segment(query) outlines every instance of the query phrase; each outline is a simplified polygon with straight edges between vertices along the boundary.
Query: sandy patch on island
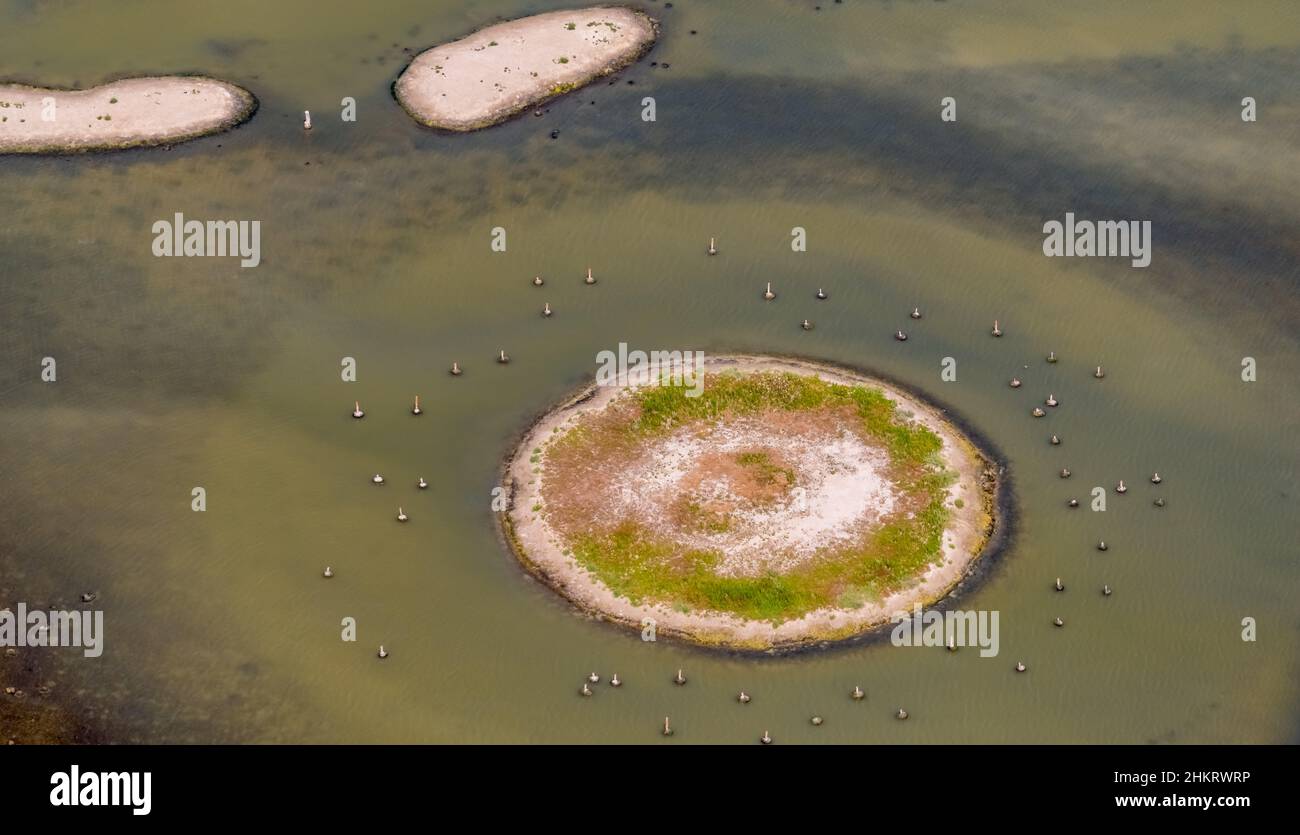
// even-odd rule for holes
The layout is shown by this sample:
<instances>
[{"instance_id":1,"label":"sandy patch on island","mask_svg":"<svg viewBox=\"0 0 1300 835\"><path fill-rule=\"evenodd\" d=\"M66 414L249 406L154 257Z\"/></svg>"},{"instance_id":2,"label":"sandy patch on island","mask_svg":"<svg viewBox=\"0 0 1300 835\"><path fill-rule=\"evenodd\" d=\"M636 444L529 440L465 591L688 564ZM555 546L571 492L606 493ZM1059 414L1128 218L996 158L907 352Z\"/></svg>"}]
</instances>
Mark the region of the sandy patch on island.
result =
<instances>
[{"instance_id":1,"label":"sandy patch on island","mask_svg":"<svg viewBox=\"0 0 1300 835\"><path fill-rule=\"evenodd\" d=\"M793 414L736 419L724 425L687 426L655 440L636 461L617 473L607 515L656 527L664 510L688 505L704 520L692 530L674 526L673 540L688 547L721 552L724 556L716 572L722 576L758 576L768 571L783 573L802 565L822 549L853 541L864 526L874 525L894 509L894 491L885 474L889 464L885 453L846 429L796 425ZM772 421L786 419L774 441ZM746 465L739 462L758 458L761 463Z\"/></svg>"}]
</instances>

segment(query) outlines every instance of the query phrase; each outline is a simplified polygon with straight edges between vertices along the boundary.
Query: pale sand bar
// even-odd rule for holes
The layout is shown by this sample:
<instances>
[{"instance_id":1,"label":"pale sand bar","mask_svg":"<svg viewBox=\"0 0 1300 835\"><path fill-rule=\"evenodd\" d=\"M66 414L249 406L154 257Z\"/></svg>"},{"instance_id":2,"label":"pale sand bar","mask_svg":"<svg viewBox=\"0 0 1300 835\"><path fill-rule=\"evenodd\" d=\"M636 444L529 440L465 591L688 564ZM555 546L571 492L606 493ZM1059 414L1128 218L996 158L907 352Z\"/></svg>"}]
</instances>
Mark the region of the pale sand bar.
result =
<instances>
[{"instance_id":1,"label":"pale sand bar","mask_svg":"<svg viewBox=\"0 0 1300 835\"><path fill-rule=\"evenodd\" d=\"M489 26L459 40L423 51L414 59L394 84L394 95L411 116L426 126L460 132L470 131L496 124L545 100L561 95L633 63L653 45L657 34L657 23L643 13L625 7L599 7L546 13Z\"/></svg>"},{"instance_id":2,"label":"pale sand bar","mask_svg":"<svg viewBox=\"0 0 1300 835\"><path fill-rule=\"evenodd\" d=\"M888 622L898 612L909 611L915 602L926 606L946 596L958 584L989 545L996 517L996 470L986 456L934 407L892 385L845 369L791 359L755 356L709 358L704 369L708 373L778 371L817 376L829 382L878 388L895 402L900 413L934 431L944 443L940 455L944 467L959 476L949 489L950 520L942 538L944 553L939 563L931 566L912 587L857 608L824 608L778 624L748 620L724 613L701 611L684 612L675 607L642 601L639 605L615 594L567 553L567 545L547 521L543 494L548 445L563 436L581 416L604 409L631 389L620 386L589 386L531 426L504 470L511 501L503 520L508 541L526 568L590 615L641 630L645 618L655 621L657 634L725 648L765 651L787 649L851 637ZM875 488L871 483L849 489Z\"/></svg>"},{"instance_id":3,"label":"pale sand bar","mask_svg":"<svg viewBox=\"0 0 1300 835\"><path fill-rule=\"evenodd\" d=\"M0 153L70 153L172 144L226 130L247 120L257 108L257 100L250 92L226 82L198 76L124 78L82 91L50 89L14 84L0 84Z\"/></svg>"}]
</instances>

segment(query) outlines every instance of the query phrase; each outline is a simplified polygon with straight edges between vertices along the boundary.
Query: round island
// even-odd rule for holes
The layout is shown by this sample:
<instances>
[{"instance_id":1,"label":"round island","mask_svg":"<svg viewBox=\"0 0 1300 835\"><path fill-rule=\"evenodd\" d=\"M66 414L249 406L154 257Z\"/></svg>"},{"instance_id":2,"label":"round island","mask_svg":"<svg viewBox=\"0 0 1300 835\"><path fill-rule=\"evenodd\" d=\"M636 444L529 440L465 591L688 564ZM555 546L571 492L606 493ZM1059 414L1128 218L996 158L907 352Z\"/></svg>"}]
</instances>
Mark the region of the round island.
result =
<instances>
[{"instance_id":1,"label":"round island","mask_svg":"<svg viewBox=\"0 0 1300 835\"><path fill-rule=\"evenodd\" d=\"M855 636L948 595L986 548L995 527L997 471L986 454L935 407L891 384L839 367L774 357L730 356L705 361L703 386L692 388L623 375L612 384L590 386L534 423L504 467L511 503L503 516L506 539L527 569L588 613L650 633L726 648L765 651L788 649Z\"/></svg>"}]
</instances>

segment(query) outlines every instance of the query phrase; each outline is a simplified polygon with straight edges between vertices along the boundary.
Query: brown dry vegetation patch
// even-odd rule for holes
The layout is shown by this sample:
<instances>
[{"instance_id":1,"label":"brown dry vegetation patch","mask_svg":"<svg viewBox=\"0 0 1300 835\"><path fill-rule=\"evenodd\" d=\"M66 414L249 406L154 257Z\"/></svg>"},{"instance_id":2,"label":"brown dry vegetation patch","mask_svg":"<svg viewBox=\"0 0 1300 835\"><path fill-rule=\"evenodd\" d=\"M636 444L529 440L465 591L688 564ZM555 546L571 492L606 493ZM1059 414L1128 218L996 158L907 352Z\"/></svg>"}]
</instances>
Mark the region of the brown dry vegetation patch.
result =
<instances>
[{"instance_id":1,"label":"brown dry vegetation patch","mask_svg":"<svg viewBox=\"0 0 1300 835\"><path fill-rule=\"evenodd\" d=\"M805 410L770 409L685 423L667 432L644 433L634 429L641 410L633 397L623 397L598 412L586 414L548 450L543 478L544 513L550 526L565 540L637 531L665 547L656 556L668 566L689 567L692 552L717 552L714 570L721 575L750 576L839 557L847 549L860 549L884 523L922 510L927 497L898 487L913 473L881 452L873 462L890 500L860 513L847 513L822 543L811 530L797 546L782 540L788 532L798 541L801 521L779 514L795 500L798 490L816 490L829 472L846 471L858 464L836 460L826 451L846 446L845 438L854 439L854 452L877 450L879 442L868 435L852 406L838 404ZM662 459L674 448L698 442L698 454L667 466ZM645 479L666 474L667 482L659 491ZM749 558L731 556L747 548Z\"/></svg>"}]
</instances>

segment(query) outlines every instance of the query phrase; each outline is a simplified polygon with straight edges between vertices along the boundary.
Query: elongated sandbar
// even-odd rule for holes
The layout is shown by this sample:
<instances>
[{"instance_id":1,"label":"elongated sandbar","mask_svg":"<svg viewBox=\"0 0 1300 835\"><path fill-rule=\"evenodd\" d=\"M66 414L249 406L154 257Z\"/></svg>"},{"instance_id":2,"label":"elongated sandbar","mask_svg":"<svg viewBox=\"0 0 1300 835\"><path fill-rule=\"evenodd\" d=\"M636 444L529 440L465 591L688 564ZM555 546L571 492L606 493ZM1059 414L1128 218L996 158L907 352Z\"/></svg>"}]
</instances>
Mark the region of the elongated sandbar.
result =
<instances>
[{"instance_id":1,"label":"elongated sandbar","mask_svg":"<svg viewBox=\"0 0 1300 835\"><path fill-rule=\"evenodd\" d=\"M64 90L15 84L0 84L0 153L72 153L167 145L227 130L247 120L257 108L257 100L251 93L231 83L199 76L166 76L122 79L84 90Z\"/></svg>"},{"instance_id":2,"label":"elongated sandbar","mask_svg":"<svg viewBox=\"0 0 1300 835\"><path fill-rule=\"evenodd\" d=\"M471 131L496 124L544 101L576 89L635 62L655 43L658 24L642 12L627 8L602 6L546 13L488 26L461 39L420 52L394 84L394 95L411 116L426 126L458 132Z\"/></svg>"}]
</instances>

